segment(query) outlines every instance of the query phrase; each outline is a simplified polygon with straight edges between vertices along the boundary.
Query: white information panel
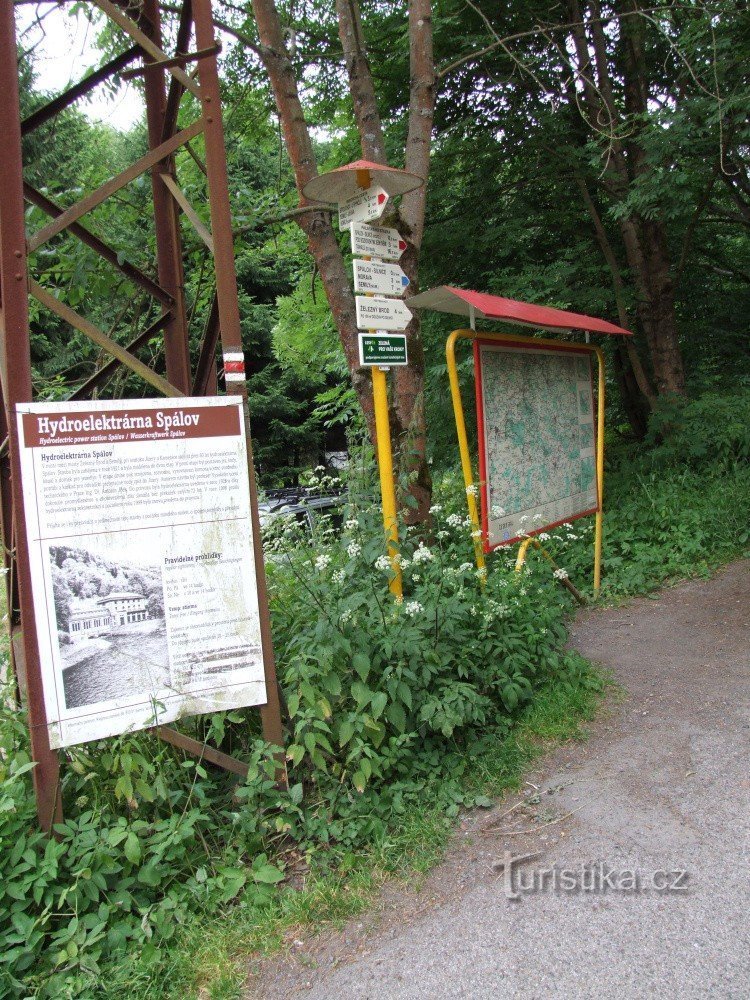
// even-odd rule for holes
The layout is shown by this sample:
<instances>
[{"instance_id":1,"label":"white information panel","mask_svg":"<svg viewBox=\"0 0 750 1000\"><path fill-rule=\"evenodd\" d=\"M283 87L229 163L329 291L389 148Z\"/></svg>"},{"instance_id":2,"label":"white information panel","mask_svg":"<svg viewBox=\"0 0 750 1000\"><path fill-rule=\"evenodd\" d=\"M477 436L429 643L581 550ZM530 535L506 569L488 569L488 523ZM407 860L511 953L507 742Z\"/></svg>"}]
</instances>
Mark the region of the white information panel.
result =
<instances>
[{"instance_id":1,"label":"white information panel","mask_svg":"<svg viewBox=\"0 0 750 1000\"><path fill-rule=\"evenodd\" d=\"M182 716L266 703L253 546L245 430L241 402L226 397L206 398L23 404L17 407L24 502L45 702L51 745L58 748L165 723Z\"/></svg>"},{"instance_id":2,"label":"white information panel","mask_svg":"<svg viewBox=\"0 0 750 1000\"><path fill-rule=\"evenodd\" d=\"M478 338L475 345L483 534L487 550L595 511L598 505L595 459L594 409L590 353L572 348L548 349L508 346Z\"/></svg>"}]
</instances>

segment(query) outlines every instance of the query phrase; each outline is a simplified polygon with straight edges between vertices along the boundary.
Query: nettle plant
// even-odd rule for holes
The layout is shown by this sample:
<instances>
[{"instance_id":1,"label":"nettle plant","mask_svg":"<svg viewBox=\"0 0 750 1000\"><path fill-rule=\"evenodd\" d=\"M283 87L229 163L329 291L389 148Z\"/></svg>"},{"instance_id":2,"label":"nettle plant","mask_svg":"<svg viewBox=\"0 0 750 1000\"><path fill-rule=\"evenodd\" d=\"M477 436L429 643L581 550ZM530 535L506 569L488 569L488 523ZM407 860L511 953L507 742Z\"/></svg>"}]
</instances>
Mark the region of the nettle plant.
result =
<instances>
[{"instance_id":1,"label":"nettle plant","mask_svg":"<svg viewBox=\"0 0 750 1000\"><path fill-rule=\"evenodd\" d=\"M332 840L355 840L364 833L357 817L381 817L403 808L429 784L442 783L446 792L460 798L458 787L446 782L446 759L486 732L507 729L516 713L531 699L536 686L566 667L564 616L569 602L550 575L532 570L521 576L514 573L512 557L502 551L491 557L489 573L482 580L472 560L471 530L462 500L451 480L438 485L429 529L402 529L398 557L403 579L403 600L396 599L387 588L393 572L387 553L379 505L353 496L346 508L342 532L323 522L310 538L292 523L276 528L268 570L275 648L289 719L287 754L295 797L307 805L304 822L317 824Z\"/></svg>"}]
</instances>

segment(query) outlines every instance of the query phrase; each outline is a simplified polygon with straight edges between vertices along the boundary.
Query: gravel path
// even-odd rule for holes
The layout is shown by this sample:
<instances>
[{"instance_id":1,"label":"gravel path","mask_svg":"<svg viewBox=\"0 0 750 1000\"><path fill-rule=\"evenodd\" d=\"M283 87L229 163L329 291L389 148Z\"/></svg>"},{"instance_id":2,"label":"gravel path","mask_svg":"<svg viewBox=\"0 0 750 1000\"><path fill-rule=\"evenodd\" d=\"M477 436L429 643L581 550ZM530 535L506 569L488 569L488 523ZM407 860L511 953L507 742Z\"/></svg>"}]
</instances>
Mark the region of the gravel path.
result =
<instances>
[{"instance_id":1,"label":"gravel path","mask_svg":"<svg viewBox=\"0 0 750 1000\"><path fill-rule=\"evenodd\" d=\"M505 798L493 812L481 811L465 819L445 860L418 891L390 888L375 911L339 930L289 942L289 950L252 968L245 996L257 1000L388 1000L516 998L750 998L750 561L730 565L710 581L691 581L620 608L585 612L577 619L572 643L588 658L612 669L628 695L610 701L584 744L563 745L531 772L523 794ZM513 867L512 880L497 868L505 853L538 855ZM685 876L656 875L659 886L677 882L673 890L654 888L654 873L686 872ZM610 883L604 890L590 888L603 873ZM540 872L555 867L559 887L552 886L553 875Z\"/></svg>"}]
</instances>

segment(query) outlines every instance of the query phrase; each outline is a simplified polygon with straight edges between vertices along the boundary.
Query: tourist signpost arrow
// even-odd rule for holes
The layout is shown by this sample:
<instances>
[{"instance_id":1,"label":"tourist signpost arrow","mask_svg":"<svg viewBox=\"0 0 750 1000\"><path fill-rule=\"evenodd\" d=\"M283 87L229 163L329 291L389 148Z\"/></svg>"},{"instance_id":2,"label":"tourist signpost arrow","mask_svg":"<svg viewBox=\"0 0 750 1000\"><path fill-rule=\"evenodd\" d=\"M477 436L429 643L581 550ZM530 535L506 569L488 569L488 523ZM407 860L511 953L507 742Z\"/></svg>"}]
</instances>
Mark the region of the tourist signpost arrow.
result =
<instances>
[{"instance_id":1,"label":"tourist signpost arrow","mask_svg":"<svg viewBox=\"0 0 750 1000\"><path fill-rule=\"evenodd\" d=\"M400 334L378 333L359 333L359 342L360 363L364 366L381 366L408 365L406 335Z\"/></svg>"},{"instance_id":2,"label":"tourist signpost arrow","mask_svg":"<svg viewBox=\"0 0 750 1000\"><path fill-rule=\"evenodd\" d=\"M401 238L397 230L387 227L374 226L357 222L353 222L350 227L352 253L387 260L398 261L407 247L406 241Z\"/></svg>"},{"instance_id":3,"label":"tourist signpost arrow","mask_svg":"<svg viewBox=\"0 0 750 1000\"><path fill-rule=\"evenodd\" d=\"M358 328L363 330L388 331L401 331L405 330L412 318L412 313L401 300L376 297L355 296L357 323Z\"/></svg>"},{"instance_id":4,"label":"tourist signpost arrow","mask_svg":"<svg viewBox=\"0 0 750 1000\"><path fill-rule=\"evenodd\" d=\"M352 223L356 222L361 223L374 222L381 218L388 204L389 197L385 189L377 185L372 185L345 201L338 204L339 222L339 227L342 232L347 230Z\"/></svg>"},{"instance_id":5,"label":"tourist signpost arrow","mask_svg":"<svg viewBox=\"0 0 750 1000\"><path fill-rule=\"evenodd\" d=\"M373 260L367 261L354 258L354 286L357 293L403 296L404 293L410 282L401 267L397 265Z\"/></svg>"}]
</instances>

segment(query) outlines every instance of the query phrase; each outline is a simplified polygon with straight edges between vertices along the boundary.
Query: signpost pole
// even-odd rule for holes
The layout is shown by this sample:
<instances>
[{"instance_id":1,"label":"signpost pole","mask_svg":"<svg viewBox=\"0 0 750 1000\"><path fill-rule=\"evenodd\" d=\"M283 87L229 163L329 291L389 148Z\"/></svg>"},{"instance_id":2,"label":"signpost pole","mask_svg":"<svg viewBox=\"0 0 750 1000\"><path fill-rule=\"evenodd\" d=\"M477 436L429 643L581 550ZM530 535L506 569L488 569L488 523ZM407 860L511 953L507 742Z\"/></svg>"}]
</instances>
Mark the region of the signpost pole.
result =
<instances>
[{"instance_id":1,"label":"signpost pole","mask_svg":"<svg viewBox=\"0 0 750 1000\"><path fill-rule=\"evenodd\" d=\"M380 479L383 520L393 574L389 587L392 593L398 598L403 597L402 584L402 575L398 555L398 534L396 504L387 396L386 369L375 365L372 369L373 394L376 429L377 453Z\"/></svg>"}]
</instances>

